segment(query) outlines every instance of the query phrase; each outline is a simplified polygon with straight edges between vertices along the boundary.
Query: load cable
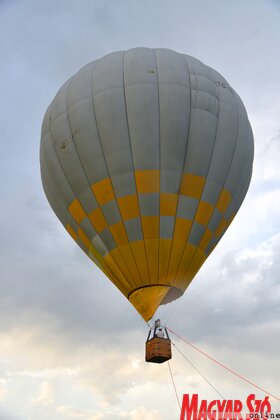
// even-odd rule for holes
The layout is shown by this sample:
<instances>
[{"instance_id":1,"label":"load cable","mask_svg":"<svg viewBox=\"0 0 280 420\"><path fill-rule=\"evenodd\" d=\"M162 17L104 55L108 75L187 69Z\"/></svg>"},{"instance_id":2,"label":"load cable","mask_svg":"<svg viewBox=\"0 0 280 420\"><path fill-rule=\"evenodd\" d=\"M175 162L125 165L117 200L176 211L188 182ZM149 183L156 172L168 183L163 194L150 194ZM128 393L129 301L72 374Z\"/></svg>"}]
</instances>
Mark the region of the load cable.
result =
<instances>
[{"instance_id":1,"label":"load cable","mask_svg":"<svg viewBox=\"0 0 280 420\"><path fill-rule=\"evenodd\" d=\"M175 344L171 341L173 345L176 349L181 355L199 374L208 384L209 386L213 388L216 393L224 400L226 399L217 389L206 377L188 358Z\"/></svg>"},{"instance_id":2,"label":"load cable","mask_svg":"<svg viewBox=\"0 0 280 420\"><path fill-rule=\"evenodd\" d=\"M168 366L171 378L173 385L173 386L175 393L178 404L180 410L181 412L181 407L179 399L178 394L174 380L174 379L171 369L170 364L168 359Z\"/></svg>"},{"instance_id":3,"label":"load cable","mask_svg":"<svg viewBox=\"0 0 280 420\"><path fill-rule=\"evenodd\" d=\"M270 396L280 402L280 398L276 396L264 389L247 379L243 376L221 363L211 356L191 343L187 340L179 335L169 328L167 328L170 333L171 333L191 347L208 358L210 360L226 370L236 376L240 379L244 381L261 391Z\"/></svg>"}]
</instances>

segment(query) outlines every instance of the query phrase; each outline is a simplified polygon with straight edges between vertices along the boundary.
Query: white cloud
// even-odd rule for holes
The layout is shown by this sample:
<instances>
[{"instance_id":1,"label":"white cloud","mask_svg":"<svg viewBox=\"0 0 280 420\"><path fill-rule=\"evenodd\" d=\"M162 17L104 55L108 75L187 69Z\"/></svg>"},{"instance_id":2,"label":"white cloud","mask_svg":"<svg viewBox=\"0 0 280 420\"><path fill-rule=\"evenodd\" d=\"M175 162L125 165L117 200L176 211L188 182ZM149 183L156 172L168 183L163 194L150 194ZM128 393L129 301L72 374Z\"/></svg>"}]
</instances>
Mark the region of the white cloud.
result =
<instances>
[{"instance_id":1,"label":"white cloud","mask_svg":"<svg viewBox=\"0 0 280 420\"><path fill-rule=\"evenodd\" d=\"M71 406L59 406L57 409L57 413L61 415L63 415L64 418L71 419L92 420L103 420L104 418L103 414L101 413L95 413L84 410L78 409Z\"/></svg>"},{"instance_id":2,"label":"white cloud","mask_svg":"<svg viewBox=\"0 0 280 420\"><path fill-rule=\"evenodd\" d=\"M7 394L7 390L6 386L7 380L3 378L0 378L0 402L4 400L5 400L6 394Z\"/></svg>"},{"instance_id":3,"label":"white cloud","mask_svg":"<svg viewBox=\"0 0 280 420\"><path fill-rule=\"evenodd\" d=\"M53 404L55 400L54 395L54 390L53 385L50 381L46 381L42 383L41 382L39 389L37 397L31 402L36 405L49 405Z\"/></svg>"},{"instance_id":4,"label":"white cloud","mask_svg":"<svg viewBox=\"0 0 280 420\"><path fill-rule=\"evenodd\" d=\"M141 407L137 408L128 413L124 413L122 417L124 418L128 418L131 420L160 420L159 413L155 410L149 411L144 408L144 407Z\"/></svg>"}]
</instances>

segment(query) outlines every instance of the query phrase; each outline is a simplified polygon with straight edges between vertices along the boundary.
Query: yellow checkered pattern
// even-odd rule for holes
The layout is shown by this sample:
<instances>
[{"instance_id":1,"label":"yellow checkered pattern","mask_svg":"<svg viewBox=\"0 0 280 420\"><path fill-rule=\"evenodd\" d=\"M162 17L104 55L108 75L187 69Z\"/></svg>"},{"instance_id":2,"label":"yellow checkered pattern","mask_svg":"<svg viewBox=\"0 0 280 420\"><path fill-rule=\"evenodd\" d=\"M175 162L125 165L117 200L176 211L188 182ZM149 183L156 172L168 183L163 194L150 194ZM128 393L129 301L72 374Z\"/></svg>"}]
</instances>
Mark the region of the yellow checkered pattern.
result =
<instances>
[{"instance_id":1,"label":"yellow checkered pattern","mask_svg":"<svg viewBox=\"0 0 280 420\"><path fill-rule=\"evenodd\" d=\"M77 224L76 230L67 223L66 228L75 241L81 240L90 255L99 261L100 267L120 290L127 296L135 289L145 286L157 284L172 286L184 291L187 287L207 257L206 249L212 239L213 244L210 253L231 222L234 216L228 221L223 216L232 200L231 194L226 190L222 190L215 206L201 199L206 179L198 175L186 173L182 176L179 194L173 194L160 191L160 170L146 170L144 171L135 171L135 178L137 194L117 198L110 179L108 178L92 185L91 188L99 206L90 213L86 213L78 199L74 200L68 207L69 212ZM108 228L113 236L116 246L115 248L102 257L95 248L80 225L85 218L89 219L96 232L100 233ZM138 194L149 194L158 193L160 198L159 215L155 216L143 216L140 211ZM197 209L193 220L188 220L181 217L176 217L179 195L190 197L199 200ZM124 222L136 218L140 218L144 239L130 242L126 230ZM118 223L109 225L102 210L102 206L113 200L117 201L121 219ZM173 238L165 239L160 237L160 216L171 216L175 218L173 234ZM194 221L206 228L198 247L188 242L189 237ZM208 225L215 208L221 213L221 220L217 228L214 232L209 229Z\"/></svg>"}]
</instances>

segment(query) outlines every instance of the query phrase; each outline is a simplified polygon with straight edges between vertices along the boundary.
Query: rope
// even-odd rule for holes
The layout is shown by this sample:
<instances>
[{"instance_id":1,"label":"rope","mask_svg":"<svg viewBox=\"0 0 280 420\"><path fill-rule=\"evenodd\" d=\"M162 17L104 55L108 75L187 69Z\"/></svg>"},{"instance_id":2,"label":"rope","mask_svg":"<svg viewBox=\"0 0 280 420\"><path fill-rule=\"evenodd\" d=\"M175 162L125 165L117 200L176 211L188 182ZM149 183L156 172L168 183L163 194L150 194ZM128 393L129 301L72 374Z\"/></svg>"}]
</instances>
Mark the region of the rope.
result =
<instances>
[{"instance_id":1,"label":"rope","mask_svg":"<svg viewBox=\"0 0 280 420\"><path fill-rule=\"evenodd\" d=\"M170 332L183 341L191 347L193 348L205 356L218 365L231 373L236 376L240 379L246 382L252 386L263 392L268 395L277 400L280 401L280 398L274 395L247 379L238 373L227 367L202 350L195 346L191 343L173 331L171 329L167 328Z\"/></svg>"},{"instance_id":2,"label":"rope","mask_svg":"<svg viewBox=\"0 0 280 420\"><path fill-rule=\"evenodd\" d=\"M177 302L174 304L172 309L164 324L165 327L167 327L167 323L169 322L171 318L174 314L174 313L178 306L181 301L180 299L177 299Z\"/></svg>"},{"instance_id":3,"label":"rope","mask_svg":"<svg viewBox=\"0 0 280 420\"><path fill-rule=\"evenodd\" d=\"M180 412L181 410L181 406L180 404L178 395L174 380L170 365L169 360L168 361L168 366L169 370L173 385L174 389L178 404L179 408Z\"/></svg>"},{"instance_id":4,"label":"rope","mask_svg":"<svg viewBox=\"0 0 280 420\"><path fill-rule=\"evenodd\" d=\"M187 357L188 356L185 356L179 348L172 342L173 345L176 349L182 356L199 374L208 384L209 385L213 388L216 393L224 400L226 399L214 386L202 373Z\"/></svg>"}]
</instances>

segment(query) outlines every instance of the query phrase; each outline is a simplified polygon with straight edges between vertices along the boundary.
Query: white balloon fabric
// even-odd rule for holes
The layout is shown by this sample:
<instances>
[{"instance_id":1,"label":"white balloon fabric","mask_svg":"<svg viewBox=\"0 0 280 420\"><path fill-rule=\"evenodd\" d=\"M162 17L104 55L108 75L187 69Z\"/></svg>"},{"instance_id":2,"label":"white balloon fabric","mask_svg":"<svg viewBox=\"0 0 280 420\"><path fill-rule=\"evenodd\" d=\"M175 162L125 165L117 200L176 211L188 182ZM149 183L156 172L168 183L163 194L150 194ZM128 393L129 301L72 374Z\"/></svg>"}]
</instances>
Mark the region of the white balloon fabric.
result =
<instances>
[{"instance_id":1,"label":"white balloon fabric","mask_svg":"<svg viewBox=\"0 0 280 420\"><path fill-rule=\"evenodd\" d=\"M41 151L41 171L44 190L53 209L67 230L78 244L130 301L145 320L150 319L159 305L170 301L182 295L199 269L221 238L236 214L245 196L251 179L253 158L253 135L244 105L237 94L219 73L192 57L166 49L135 48L127 51L114 52L85 66L62 86L46 112L42 128Z\"/></svg>"}]
</instances>

